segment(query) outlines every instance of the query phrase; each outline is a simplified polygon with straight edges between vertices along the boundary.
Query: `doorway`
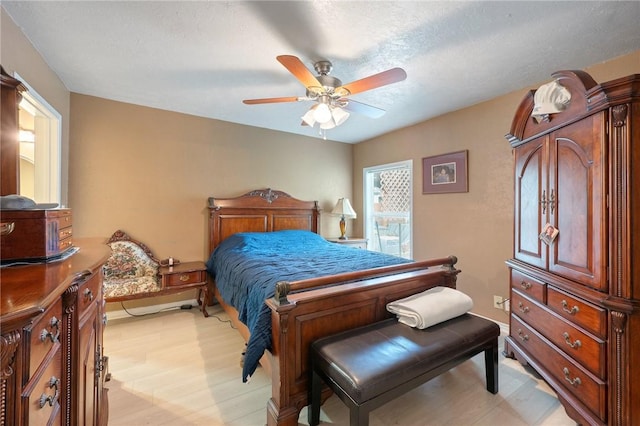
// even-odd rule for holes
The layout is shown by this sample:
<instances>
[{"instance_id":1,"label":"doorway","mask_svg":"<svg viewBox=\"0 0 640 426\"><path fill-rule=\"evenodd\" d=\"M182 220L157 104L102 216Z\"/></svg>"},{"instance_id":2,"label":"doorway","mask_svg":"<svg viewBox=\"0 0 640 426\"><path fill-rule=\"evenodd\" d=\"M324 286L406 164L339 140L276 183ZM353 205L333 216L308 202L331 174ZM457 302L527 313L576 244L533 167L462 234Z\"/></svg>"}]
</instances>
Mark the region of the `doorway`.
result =
<instances>
[{"instance_id":1,"label":"doorway","mask_svg":"<svg viewBox=\"0 0 640 426\"><path fill-rule=\"evenodd\" d=\"M371 250L411 259L412 255L412 160L394 163L365 168L363 178L364 186L363 190L364 198L364 229L365 235L369 242L368 247Z\"/></svg>"}]
</instances>

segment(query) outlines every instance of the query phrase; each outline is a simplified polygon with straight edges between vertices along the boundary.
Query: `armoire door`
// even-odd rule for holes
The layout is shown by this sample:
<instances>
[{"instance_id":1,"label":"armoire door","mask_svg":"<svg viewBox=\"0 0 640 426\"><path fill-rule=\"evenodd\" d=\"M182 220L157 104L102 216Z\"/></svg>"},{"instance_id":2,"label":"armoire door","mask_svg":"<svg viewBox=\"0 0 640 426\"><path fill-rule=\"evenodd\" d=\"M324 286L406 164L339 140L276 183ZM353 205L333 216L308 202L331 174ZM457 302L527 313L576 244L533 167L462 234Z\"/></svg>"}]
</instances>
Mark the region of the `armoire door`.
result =
<instances>
[{"instance_id":1,"label":"armoire door","mask_svg":"<svg viewBox=\"0 0 640 426\"><path fill-rule=\"evenodd\" d=\"M578 122L551 133L549 139L549 170L547 200L547 209L549 221L559 230L557 237L549 247L549 270L562 276L599 290L607 291L606 272L606 181L605 137L606 113L602 112L586 118Z\"/></svg>"},{"instance_id":2,"label":"armoire door","mask_svg":"<svg viewBox=\"0 0 640 426\"><path fill-rule=\"evenodd\" d=\"M547 253L546 246L539 238L542 228L546 223L546 204L541 201L547 197L547 167L546 138L544 136L516 148L514 153L515 157L515 201L514 258L542 268L547 267Z\"/></svg>"}]
</instances>

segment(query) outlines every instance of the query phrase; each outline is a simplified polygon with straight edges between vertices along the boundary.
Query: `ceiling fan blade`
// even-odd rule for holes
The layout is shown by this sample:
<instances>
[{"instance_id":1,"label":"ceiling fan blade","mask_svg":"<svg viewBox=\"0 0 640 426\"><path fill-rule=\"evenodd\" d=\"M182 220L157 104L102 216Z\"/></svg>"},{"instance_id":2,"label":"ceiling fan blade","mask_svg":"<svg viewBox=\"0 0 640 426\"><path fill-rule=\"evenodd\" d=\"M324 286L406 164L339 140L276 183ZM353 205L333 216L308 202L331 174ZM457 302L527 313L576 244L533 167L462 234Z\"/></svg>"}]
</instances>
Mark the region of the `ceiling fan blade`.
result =
<instances>
[{"instance_id":1,"label":"ceiling fan blade","mask_svg":"<svg viewBox=\"0 0 640 426\"><path fill-rule=\"evenodd\" d=\"M404 80L407 76L406 72L400 68L394 68L347 84L335 89L337 93L341 89L346 89L351 94L359 93L376 88Z\"/></svg>"},{"instance_id":2,"label":"ceiling fan blade","mask_svg":"<svg viewBox=\"0 0 640 426\"><path fill-rule=\"evenodd\" d=\"M344 101L349 102L342 108L348 111L353 112L367 116L371 118L379 118L383 116L386 111L382 109L366 104L349 99L344 99ZM343 99L339 100L342 101Z\"/></svg>"},{"instance_id":3,"label":"ceiling fan blade","mask_svg":"<svg viewBox=\"0 0 640 426\"><path fill-rule=\"evenodd\" d=\"M300 59L295 56L289 55L281 55L277 56L277 60L295 76L306 88L313 87L322 87L322 85L306 66L302 62Z\"/></svg>"},{"instance_id":4,"label":"ceiling fan blade","mask_svg":"<svg viewBox=\"0 0 640 426\"><path fill-rule=\"evenodd\" d=\"M295 102L300 101L306 99L299 97L279 97L277 98L269 98L255 99L243 100L243 103L251 105L256 104L274 103L291 102Z\"/></svg>"}]
</instances>

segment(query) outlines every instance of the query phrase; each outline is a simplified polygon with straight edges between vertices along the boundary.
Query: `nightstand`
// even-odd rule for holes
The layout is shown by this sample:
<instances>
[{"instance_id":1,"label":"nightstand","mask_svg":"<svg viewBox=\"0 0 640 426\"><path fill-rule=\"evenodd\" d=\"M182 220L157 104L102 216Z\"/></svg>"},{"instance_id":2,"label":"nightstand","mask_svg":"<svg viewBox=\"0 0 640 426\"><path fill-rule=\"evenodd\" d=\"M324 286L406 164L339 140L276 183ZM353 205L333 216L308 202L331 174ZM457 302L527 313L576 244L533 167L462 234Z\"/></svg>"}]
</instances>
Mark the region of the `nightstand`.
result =
<instances>
[{"instance_id":1,"label":"nightstand","mask_svg":"<svg viewBox=\"0 0 640 426\"><path fill-rule=\"evenodd\" d=\"M206 310L206 306L208 299L208 284L206 267L203 261L194 261L181 263L171 266L160 266L159 273L161 277L162 288L175 290L197 288L198 290L197 300L205 317L209 316Z\"/></svg>"},{"instance_id":2,"label":"nightstand","mask_svg":"<svg viewBox=\"0 0 640 426\"><path fill-rule=\"evenodd\" d=\"M367 238L351 238L342 240L338 238L327 238L327 242L328 241L355 248L367 249Z\"/></svg>"}]
</instances>

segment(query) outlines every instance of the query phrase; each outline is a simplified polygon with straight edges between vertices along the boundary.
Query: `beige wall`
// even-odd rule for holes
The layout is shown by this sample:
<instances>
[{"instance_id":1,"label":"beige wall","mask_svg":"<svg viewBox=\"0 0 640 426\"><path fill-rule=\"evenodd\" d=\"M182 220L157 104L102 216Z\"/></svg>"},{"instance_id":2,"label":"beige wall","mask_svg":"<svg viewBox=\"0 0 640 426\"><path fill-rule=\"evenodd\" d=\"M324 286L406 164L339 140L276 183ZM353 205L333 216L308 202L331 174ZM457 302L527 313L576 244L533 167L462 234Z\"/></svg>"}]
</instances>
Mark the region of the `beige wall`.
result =
<instances>
[{"instance_id":1,"label":"beige wall","mask_svg":"<svg viewBox=\"0 0 640 426\"><path fill-rule=\"evenodd\" d=\"M408 128L394 132L354 146L354 207L362 206L362 168L404 160L412 160L414 175L413 201L414 223L414 258L423 259L453 254L459 257L458 267L463 271L459 276L459 288L474 298L474 312L505 322L509 321L507 314L492 307L493 295L508 297L508 270L503 262L512 256L513 212L512 155L510 145L503 136L509 132L515 111L527 91L537 87L533 86L480 104L438 117ZM469 150L469 193L422 195L422 158L460 150ZM586 69L598 83L640 72L640 50L632 54L590 67ZM361 229L362 224L359 220L355 225ZM549 70L549 74L557 70Z\"/></svg>"},{"instance_id":2,"label":"beige wall","mask_svg":"<svg viewBox=\"0 0 640 426\"><path fill-rule=\"evenodd\" d=\"M294 197L306 200L318 200L324 211L321 223L323 235L335 235L339 232L336 218L327 214L340 196L350 196L352 185L352 145L305 137L112 101L78 94L71 94L71 109L70 204L74 212L74 235L79 236L110 236L116 229L122 229L149 245L160 258L172 256L182 260L206 258L207 197L236 197L253 189L269 187L285 191Z\"/></svg>"}]
</instances>

